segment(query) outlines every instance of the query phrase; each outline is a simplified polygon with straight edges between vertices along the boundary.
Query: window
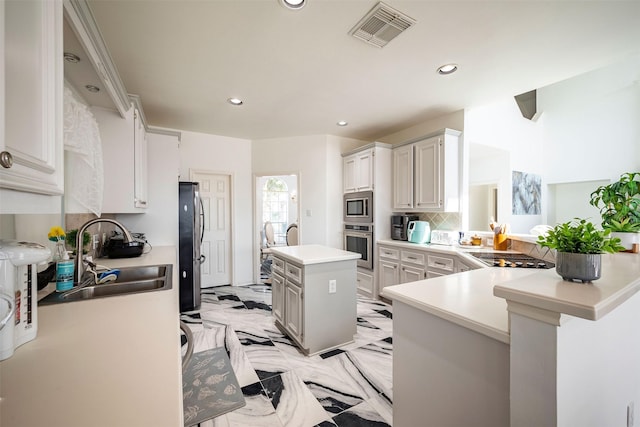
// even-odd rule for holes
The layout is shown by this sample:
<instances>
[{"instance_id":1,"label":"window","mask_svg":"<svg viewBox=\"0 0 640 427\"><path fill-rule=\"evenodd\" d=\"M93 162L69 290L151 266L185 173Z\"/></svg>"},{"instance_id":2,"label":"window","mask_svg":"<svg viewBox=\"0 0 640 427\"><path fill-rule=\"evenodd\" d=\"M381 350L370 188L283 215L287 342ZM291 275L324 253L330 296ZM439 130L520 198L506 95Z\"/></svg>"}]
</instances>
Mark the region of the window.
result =
<instances>
[{"instance_id":1,"label":"window","mask_svg":"<svg viewBox=\"0 0 640 427\"><path fill-rule=\"evenodd\" d=\"M286 230L288 222L289 191L286 183L282 180L278 178L269 178L263 188L263 224L268 221L272 223L274 231L275 242L279 245L286 245Z\"/></svg>"}]
</instances>

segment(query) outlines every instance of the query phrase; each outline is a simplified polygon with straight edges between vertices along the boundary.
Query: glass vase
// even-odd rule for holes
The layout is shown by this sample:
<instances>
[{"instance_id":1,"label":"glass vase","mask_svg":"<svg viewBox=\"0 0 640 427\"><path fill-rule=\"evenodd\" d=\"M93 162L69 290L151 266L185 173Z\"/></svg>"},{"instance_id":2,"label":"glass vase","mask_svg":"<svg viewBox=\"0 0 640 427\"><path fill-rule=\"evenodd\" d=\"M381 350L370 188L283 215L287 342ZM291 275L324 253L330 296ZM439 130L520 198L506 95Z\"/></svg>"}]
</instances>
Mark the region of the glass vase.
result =
<instances>
[{"instance_id":1,"label":"glass vase","mask_svg":"<svg viewBox=\"0 0 640 427\"><path fill-rule=\"evenodd\" d=\"M66 251L66 249L64 241L57 241L52 254L52 260L55 262L60 261L65 259Z\"/></svg>"}]
</instances>

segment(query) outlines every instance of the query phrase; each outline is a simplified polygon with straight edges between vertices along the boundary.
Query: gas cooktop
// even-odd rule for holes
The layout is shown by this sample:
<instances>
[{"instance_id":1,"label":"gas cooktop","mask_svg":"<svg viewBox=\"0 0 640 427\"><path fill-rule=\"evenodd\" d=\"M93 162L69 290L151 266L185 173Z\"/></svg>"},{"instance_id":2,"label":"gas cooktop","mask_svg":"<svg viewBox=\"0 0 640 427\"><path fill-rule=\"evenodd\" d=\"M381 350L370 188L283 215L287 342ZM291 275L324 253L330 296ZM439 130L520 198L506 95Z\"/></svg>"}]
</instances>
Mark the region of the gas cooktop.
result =
<instances>
[{"instance_id":1,"label":"gas cooktop","mask_svg":"<svg viewBox=\"0 0 640 427\"><path fill-rule=\"evenodd\" d=\"M492 252L479 252L470 254L479 259L489 266L502 267L533 268L549 269L555 267L554 263L536 258L523 254Z\"/></svg>"}]
</instances>

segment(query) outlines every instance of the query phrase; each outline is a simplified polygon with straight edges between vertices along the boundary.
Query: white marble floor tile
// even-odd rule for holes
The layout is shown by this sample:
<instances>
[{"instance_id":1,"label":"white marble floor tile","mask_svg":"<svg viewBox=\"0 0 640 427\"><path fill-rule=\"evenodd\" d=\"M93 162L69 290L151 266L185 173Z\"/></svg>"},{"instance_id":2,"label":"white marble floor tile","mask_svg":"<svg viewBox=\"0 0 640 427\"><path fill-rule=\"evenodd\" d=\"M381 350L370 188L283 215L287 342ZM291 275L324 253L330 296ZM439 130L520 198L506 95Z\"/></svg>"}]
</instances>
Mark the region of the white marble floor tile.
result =
<instances>
[{"instance_id":1,"label":"white marble floor tile","mask_svg":"<svg viewBox=\"0 0 640 427\"><path fill-rule=\"evenodd\" d=\"M322 422L327 419L327 415L324 409L308 388L303 382L295 373L290 371L282 374L262 381L263 386L269 396L279 418L285 427L295 427L314 426Z\"/></svg>"},{"instance_id":2,"label":"white marble floor tile","mask_svg":"<svg viewBox=\"0 0 640 427\"><path fill-rule=\"evenodd\" d=\"M392 406L390 402L381 395L379 395L366 401L383 419L387 424L392 425L393 423L393 415Z\"/></svg>"},{"instance_id":3,"label":"white marble floor tile","mask_svg":"<svg viewBox=\"0 0 640 427\"><path fill-rule=\"evenodd\" d=\"M350 360L361 374L365 377L372 387L380 393L383 393L388 399L392 401L392 372L393 368L392 363L392 344L385 341L379 341L356 349L350 350L348 354Z\"/></svg>"},{"instance_id":4,"label":"white marble floor tile","mask_svg":"<svg viewBox=\"0 0 640 427\"><path fill-rule=\"evenodd\" d=\"M260 383L257 383L243 388L243 394L246 402L246 406L226 414L227 421L229 427L283 427L283 426L271 402L265 393Z\"/></svg>"},{"instance_id":5,"label":"white marble floor tile","mask_svg":"<svg viewBox=\"0 0 640 427\"><path fill-rule=\"evenodd\" d=\"M340 414L333 418L338 427L363 427L367 426L383 427L389 425L383 418L374 408L369 402L364 402Z\"/></svg>"},{"instance_id":6,"label":"white marble floor tile","mask_svg":"<svg viewBox=\"0 0 640 427\"><path fill-rule=\"evenodd\" d=\"M358 386L347 376L341 375L341 371L336 371L331 364L322 360L318 362L293 370L298 376L307 386L311 392L325 409L330 418L345 410L364 401L360 395Z\"/></svg>"}]
</instances>

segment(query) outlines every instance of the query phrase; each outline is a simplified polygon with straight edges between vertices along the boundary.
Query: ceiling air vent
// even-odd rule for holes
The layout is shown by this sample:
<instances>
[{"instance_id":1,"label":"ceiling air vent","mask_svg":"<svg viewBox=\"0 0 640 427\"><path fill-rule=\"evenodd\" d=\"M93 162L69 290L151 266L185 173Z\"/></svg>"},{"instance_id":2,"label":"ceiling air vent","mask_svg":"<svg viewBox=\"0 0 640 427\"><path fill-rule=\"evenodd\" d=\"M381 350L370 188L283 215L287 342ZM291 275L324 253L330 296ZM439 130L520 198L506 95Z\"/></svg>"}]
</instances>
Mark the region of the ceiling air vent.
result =
<instances>
[{"instance_id":1,"label":"ceiling air vent","mask_svg":"<svg viewBox=\"0 0 640 427\"><path fill-rule=\"evenodd\" d=\"M383 3L379 2L376 6L353 27L349 34L368 43L377 47L382 48L401 33L415 24L415 20Z\"/></svg>"}]
</instances>

